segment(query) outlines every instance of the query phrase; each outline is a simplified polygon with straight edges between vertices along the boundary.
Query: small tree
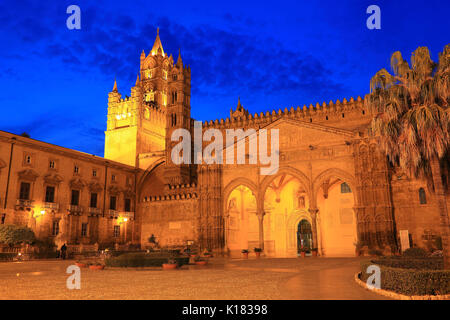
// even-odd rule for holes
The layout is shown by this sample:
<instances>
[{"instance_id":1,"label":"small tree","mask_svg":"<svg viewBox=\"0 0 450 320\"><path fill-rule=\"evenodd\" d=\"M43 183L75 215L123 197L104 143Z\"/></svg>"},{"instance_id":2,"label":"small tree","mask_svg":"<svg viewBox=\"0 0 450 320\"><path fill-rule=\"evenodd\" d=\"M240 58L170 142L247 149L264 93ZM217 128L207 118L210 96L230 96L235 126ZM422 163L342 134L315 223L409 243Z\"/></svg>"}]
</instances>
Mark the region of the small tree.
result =
<instances>
[{"instance_id":1,"label":"small tree","mask_svg":"<svg viewBox=\"0 0 450 320\"><path fill-rule=\"evenodd\" d=\"M33 243L36 239L34 233L30 228L22 226L12 225L0 225L0 243L4 243L12 246L16 244L25 243Z\"/></svg>"}]
</instances>

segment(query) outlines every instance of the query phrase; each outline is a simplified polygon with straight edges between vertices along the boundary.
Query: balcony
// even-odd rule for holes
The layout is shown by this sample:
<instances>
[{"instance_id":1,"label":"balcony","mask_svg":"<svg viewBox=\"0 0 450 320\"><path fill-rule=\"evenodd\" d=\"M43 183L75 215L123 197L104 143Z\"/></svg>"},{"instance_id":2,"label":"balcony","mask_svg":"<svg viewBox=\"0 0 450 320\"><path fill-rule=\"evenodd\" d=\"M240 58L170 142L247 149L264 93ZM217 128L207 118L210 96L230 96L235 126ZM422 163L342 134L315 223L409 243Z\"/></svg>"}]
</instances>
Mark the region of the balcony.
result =
<instances>
[{"instance_id":1,"label":"balcony","mask_svg":"<svg viewBox=\"0 0 450 320\"><path fill-rule=\"evenodd\" d=\"M121 217L126 218L130 220L134 220L135 214L135 212L123 212L119 215L121 215Z\"/></svg>"},{"instance_id":2,"label":"balcony","mask_svg":"<svg viewBox=\"0 0 450 320\"><path fill-rule=\"evenodd\" d=\"M119 212L117 210L109 209L108 211L108 215L112 218L118 218L119 216Z\"/></svg>"},{"instance_id":3,"label":"balcony","mask_svg":"<svg viewBox=\"0 0 450 320\"><path fill-rule=\"evenodd\" d=\"M101 208L99 208L89 207L88 210L89 214L92 215L101 215L102 213L102 212Z\"/></svg>"},{"instance_id":4,"label":"balcony","mask_svg":"<svg viewBox=\"0 0 450 320\"><path fill-rule=\"evenodd\" d=\"M43 207L46 209L55 210L59 210L59 204L57 203L49 202L45 202Z\"/></svg>"},{"instance_id":5,"label":"balcony","mask_svg":"<svg viewBox=\"0 0 450 320\"><path fill-rule=\"evenodd\" d=\"M33 208L34 206L33 204L34 200L18 199L16 201L16 208L28 209Z\"/></svg>"},{"instance_id":6,"label":"balcony","mask_svg":"<svg viewBox=\"0 0 450 320\"><path fill-rule=\"evenodd\" d=\"M83 208L81 206L77 205L70 205L69 204L68 209L69 214L79 215L83 212Z\"/></svg>"}]
</instances>

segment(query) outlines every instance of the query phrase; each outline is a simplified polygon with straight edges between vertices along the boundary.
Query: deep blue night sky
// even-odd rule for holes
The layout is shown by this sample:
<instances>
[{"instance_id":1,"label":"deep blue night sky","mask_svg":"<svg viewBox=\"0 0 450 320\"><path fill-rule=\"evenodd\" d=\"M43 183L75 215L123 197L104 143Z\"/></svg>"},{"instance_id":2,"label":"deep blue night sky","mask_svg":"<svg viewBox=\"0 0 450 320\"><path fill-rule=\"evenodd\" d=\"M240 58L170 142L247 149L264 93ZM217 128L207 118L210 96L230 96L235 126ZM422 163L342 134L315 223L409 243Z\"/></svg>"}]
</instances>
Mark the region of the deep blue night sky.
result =
<instances>
[{"instance_id":1,"label":"deep blue night sky","mask_svg":"<svg viewBox=\"0 0 450 320\"><path fill-rule=\"evenodd\" d=\"M398 49L409 59L411 52L419 46L428 46L435 60L446 44L450 43L449 0L409 1L398 0L298 1L193 1L92 1L55 1L3 0L0 4L0 103L2 110L0 129L19 134L25 131L33 138L102 156L107 107L107 93L111 90L116 76L120 93L128 96L135 81L142 49L148 54L152 46L158 26L165 51L176 58L180 47L184 62L192 66L192 116L200 121L228 117L230 108L235 107L239 95L243 105L253 113L287 107L359 96L369 92L369 78L382 67L388 68L390 55ZM66 7L75 3L81 7L81 30L67 30L66 25ZM381 30L367 30L366 25L366 9L371 3L381 7Z\"/></svg>"}]
</instances>

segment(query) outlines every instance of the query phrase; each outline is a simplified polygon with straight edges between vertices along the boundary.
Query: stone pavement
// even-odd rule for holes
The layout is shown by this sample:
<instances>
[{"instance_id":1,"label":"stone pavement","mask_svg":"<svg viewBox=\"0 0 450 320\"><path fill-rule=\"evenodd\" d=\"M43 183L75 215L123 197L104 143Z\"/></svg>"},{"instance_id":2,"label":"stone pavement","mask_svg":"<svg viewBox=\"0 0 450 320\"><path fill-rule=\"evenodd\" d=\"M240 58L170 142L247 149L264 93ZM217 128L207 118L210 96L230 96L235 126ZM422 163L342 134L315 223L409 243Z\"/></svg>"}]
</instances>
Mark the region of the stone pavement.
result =
<instances>
[{"instance_id":1,"label":"stone pavement","mask_svg":"<svg viewBox=\"0 0 450 320\"><path fill-rule=\"evenodd\" d=\"M216 299L220 300L247 299L265 300L276 299L360 299L369 300L386 298L365 290L356 284L353 278L359 268L360 258L309 258L304 259L254 259L246 260L213 258L208 266L185 266L178 270L162 270L158 268L111 268L100 271L81 268L81 290L67 290L65 281L69 275L64 272L75 261L46 261L6 262L0 263L0 299L175 299Z\"/></svg>"}]
</instances>

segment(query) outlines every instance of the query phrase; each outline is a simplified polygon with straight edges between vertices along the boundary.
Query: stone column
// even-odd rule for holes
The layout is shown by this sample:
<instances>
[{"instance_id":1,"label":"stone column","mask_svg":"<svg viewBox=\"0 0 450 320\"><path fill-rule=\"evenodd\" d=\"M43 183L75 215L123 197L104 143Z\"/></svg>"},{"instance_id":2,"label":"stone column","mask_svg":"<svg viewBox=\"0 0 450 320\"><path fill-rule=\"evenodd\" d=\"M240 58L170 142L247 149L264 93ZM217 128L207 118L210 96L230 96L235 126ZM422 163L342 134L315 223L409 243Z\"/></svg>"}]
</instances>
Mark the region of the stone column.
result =
<instances>
[{"instance_id":1,"label":"stone column","mask_svg":"<svg viewBox=\"0 0 450 320\"><path fill-rule=\"evenodd\" d=\"M313 242L313 246L314 248L318 248L317 238L318 240L317 233L317 215L319 211L318 209L309 208L308 210L311 216L312 224L312 230Z\"/></svg>"},{"instance_id":2,"label":"stone column","mask_svg":"<svg viewBox=\"0 0 450 320\"><path fill-rule=\"evenodd\" d=\"M261 211L257 213L257 215L259 222L259 247L260 247L263 252L264 250L264 225L263 227L265 211Z\"/></svg>"}]
</instances>

